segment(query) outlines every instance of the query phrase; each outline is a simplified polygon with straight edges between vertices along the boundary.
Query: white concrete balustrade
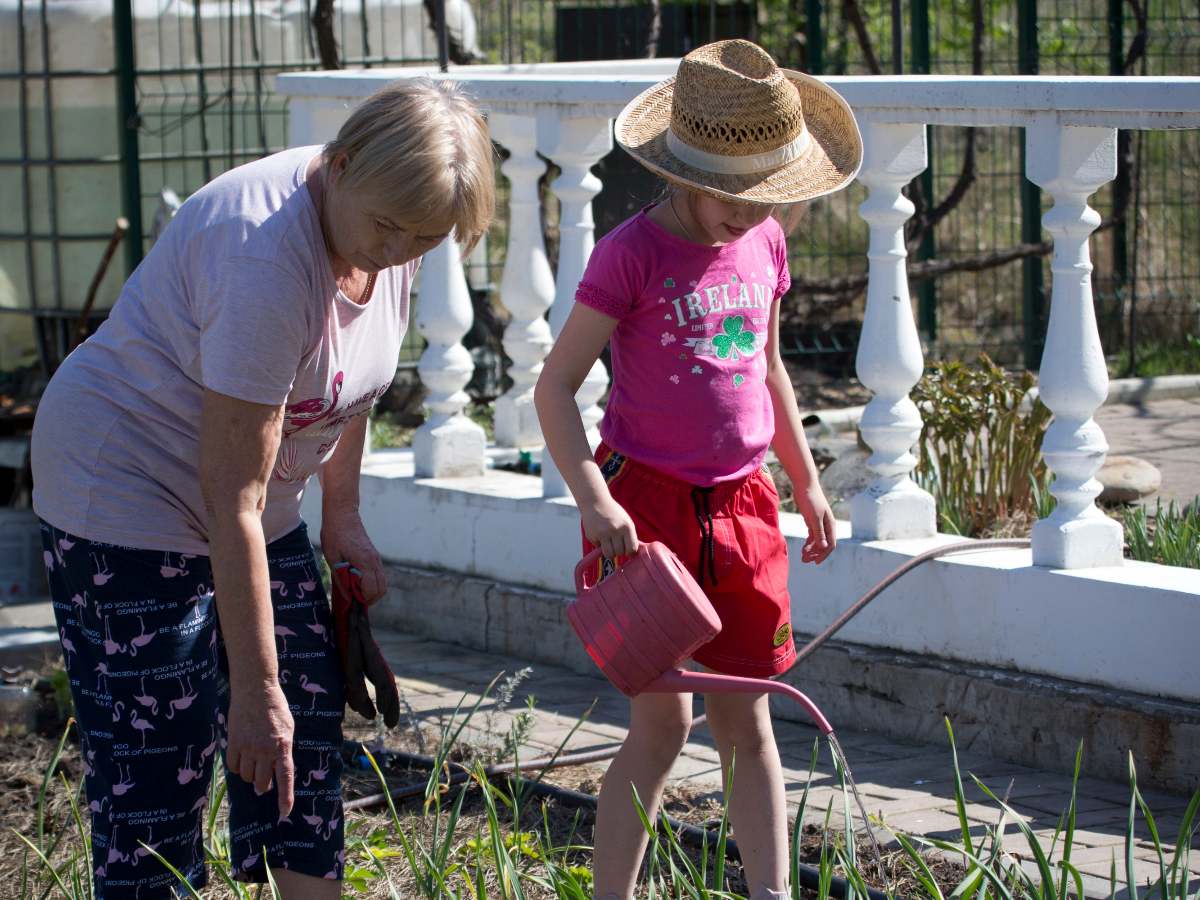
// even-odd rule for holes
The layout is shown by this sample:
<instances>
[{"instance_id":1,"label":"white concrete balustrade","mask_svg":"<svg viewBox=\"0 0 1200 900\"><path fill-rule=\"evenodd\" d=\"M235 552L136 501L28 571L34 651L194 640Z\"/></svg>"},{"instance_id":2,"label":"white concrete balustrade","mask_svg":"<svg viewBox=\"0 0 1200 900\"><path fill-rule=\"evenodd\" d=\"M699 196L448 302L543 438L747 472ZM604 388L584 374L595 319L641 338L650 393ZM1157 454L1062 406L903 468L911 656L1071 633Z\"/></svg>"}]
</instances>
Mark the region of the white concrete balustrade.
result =
<instances>
[{"instance_id":1,"label":"white concrete balustrade","mask_svg":"<svg viewBox=\"0 0 1200 900\"><path fill-rule=\"evenodd\" d=\"M867 305L857 359L858 376L874 394L863 415L862 434L873 451L868 464L877 477L852 503L852 536L863 541L927 538L936 534L933 500L911 478L922 419L908 395L924 366L905 275L904 223L914 209L900 189L926 167L925 125L1025 126L1029 177L1054 199L1043 223L1055 242L1051 312L1040 379L1041 396L1055 415L1042 452L1055 477L1056 510L1034 528L1032 560L1036 565L1069 569L1117 565L1121 558L1121 531L1093 504L1099 488L1094 476L1108 448L1092 414L1107 393L1107 377L1093 310L1088 237L1100 221L1087 199L1115 175L1116 129L1200 128L1200 78L1114 78L905 76L828 78L854 108L862 129L866 155L859 178L870 191L859 211L869 227ZM496 439L501 446L531 448L541 444L531 390L553 337L562 329L594 241L591 201L602 185L589 169L612 148L612 121L628 99L675 70L676 60L458 67L443 75L428 69L381 69L282 75L276 89L290 97L292 145L329 140L353 103L391 80L427 74L464 83L489 115L494 139L510 153L502 169L511 186L507 255L499 296L513 316L504 340L514 386L496 404ZM486 462L482 432L462 414L471 359L459 341L470 325L470 305L458 251L447 244L430 254L423 267L416 325L429 344L418 369L430 390L431 419L415 437L415 473L440 478L482 473ZM562 170L552 187L561 207L558 269L552 277L546 257L536 188L545 157ZM608 373L597 362L577 401L593 442ZM543 461L543 497L562 497L566 488L547 456Z\"/></svg>"}]
</instances>

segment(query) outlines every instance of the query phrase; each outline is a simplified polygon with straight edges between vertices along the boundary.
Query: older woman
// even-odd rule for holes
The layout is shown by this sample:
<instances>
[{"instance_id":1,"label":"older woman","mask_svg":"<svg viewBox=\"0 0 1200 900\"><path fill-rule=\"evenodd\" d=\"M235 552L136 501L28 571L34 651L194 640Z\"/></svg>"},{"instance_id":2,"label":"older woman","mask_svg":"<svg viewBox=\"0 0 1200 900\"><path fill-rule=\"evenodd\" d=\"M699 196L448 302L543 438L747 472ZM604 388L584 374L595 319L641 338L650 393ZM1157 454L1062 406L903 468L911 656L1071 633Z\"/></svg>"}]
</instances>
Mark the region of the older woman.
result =
<instances>
[{"instance_id":1,"label":"older woman","mask_svg":"<svg viewBox=\"0 0 1200 900\"><path fill-rule=\"evenodd\" d=\"M485 230L493 212L493 150L476 107L452 86L411 79L388 87L359 105L330 145L287 150L223 174L191 196L125 286L105 325L65 361L44 392L33 434L34 506L41 519L50 585L82 735L97 897L170 897L177 880L141 846L152 846L198 887L206 880L200 828L212 763L222 747L229 777L231 857L238 879L262 882L269 866L285 897L336 898L345 860L339 785L343 688L328 603L298 506L308 477L316 471L323 487L321 546L326 558L355 566L368 601L385 594L385 572L358 514L358 476L370 407L392 382L409 316L409 291L422 255L452 234L469 248Z\"/></svg>"}]
</instances>

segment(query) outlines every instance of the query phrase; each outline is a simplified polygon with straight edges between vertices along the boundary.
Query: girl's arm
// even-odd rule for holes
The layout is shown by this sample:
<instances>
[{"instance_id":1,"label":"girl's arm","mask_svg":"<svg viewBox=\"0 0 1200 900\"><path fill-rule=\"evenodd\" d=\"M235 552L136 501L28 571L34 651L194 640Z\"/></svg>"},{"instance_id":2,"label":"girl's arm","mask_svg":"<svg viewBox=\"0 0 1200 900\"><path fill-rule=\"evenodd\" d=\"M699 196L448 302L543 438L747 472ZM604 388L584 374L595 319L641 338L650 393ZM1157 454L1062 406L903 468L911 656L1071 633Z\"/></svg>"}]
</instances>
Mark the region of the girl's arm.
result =
<instances>
[{"instance_id":1,"label":"girl's arm","mask_svg":"<svg viewBox=\"0 0 1200 900\"><path fill-rule=\"evenodd\" d=\"M792 483L797 507L806 522L808 535L802 550L801 561L819 563L831 553L836 544L835 521L830 507L819 484L817 469L806 440L791 381L779 353L779 328L780 302L776 302L772 307L766 350L768 371L766 383L771 397L775 420L774 451Z\"/></svg>"},{"instance_id":2,"label":"girl's arm","mask_svg":"<svg viewBox=\"0 0 1200 900\"><path fill-rule=\"evenodd\" d=\"M634 524L623 508L613 500L590 448L575 400L575 395L617 325L617 320L577 302L545 361L535 389L535 404L547 449L576 501L586 537L610 558L636 552L638 543Z\"/></svg>"}]
</instances>

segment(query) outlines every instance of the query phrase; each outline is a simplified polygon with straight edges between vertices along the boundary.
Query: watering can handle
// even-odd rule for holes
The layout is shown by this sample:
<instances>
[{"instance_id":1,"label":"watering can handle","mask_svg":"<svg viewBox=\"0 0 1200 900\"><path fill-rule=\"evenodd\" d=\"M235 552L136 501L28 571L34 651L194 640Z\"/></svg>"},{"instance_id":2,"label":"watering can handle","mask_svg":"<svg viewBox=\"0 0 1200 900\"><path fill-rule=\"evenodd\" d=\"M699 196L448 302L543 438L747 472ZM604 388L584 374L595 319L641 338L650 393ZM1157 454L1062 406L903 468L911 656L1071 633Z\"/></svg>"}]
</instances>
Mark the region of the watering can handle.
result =
<instances>
[{"instance_id":1,"label":"watering can handle","mask_svg":"<svg viewBox=\"0 0 1200 900\"><path fill-rule=\"evenodd\" d=\"M602 548L596 547L583 557L577 565L575 571L575 578L576 594L582 594L585 590L589 589L584 580L587 570L602 556Z\"/></svg>"},{"instance_id":2,"label":"watering can handle","mask_svg":"<svg viewBox=\"0 0 1200 900\"><path fill-rule=\"evenodd\" d=\"M584 579L588 570L603 554L602 548L596 547L580 560L575 569L575 583L577 596L590 589L596 585L587 586ZM619 569L623 561L630 559L634 556L643 553L642 547L646 545L643 542L636 553L631 555L621 555L614 559L614 565Z\"/></svg>"}]
</instances>

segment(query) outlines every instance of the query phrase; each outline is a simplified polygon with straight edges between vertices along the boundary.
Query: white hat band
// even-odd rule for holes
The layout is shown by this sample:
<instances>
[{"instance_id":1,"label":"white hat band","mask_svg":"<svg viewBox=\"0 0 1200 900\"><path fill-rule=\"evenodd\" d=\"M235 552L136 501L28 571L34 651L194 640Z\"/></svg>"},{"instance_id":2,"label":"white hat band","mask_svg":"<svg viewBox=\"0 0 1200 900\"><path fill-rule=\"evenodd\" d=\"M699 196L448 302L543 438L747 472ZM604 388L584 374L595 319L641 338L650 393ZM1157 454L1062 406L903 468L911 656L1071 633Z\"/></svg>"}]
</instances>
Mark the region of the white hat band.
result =
<instances>
[{"instance_id":1,"label":"white hat band","mask_svg":"<svg viewBox=\"0 0 1200 900\"><path fill-rule=\"evenodd\" d=\"M789 143L775 150L743 156L733 156L709 153L687 144L668 127L665 134L667 147L679 160L694 168L718 174L737 175L755 174L777 169L805 155L812 141L807 130L803 125L800 134Z\"/></svg>"}]
</instances>

